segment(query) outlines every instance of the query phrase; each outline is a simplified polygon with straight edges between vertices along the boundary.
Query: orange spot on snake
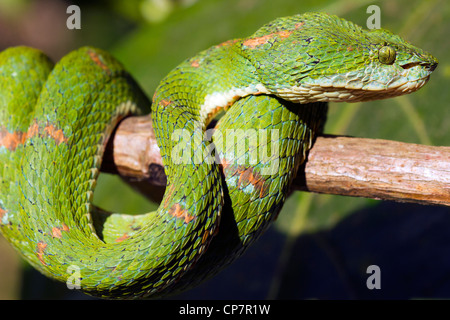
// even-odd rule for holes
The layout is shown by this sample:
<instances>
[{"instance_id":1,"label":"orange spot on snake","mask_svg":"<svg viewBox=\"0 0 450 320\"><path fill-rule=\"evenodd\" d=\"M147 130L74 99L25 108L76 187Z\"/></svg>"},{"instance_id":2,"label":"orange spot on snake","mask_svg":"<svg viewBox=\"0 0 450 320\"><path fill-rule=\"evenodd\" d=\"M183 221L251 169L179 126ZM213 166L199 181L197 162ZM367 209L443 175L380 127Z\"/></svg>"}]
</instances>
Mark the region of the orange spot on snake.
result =
<instances>
[{"instance_id":1,"label":"orange spot on snake","mask_svg":"<svg viewBox=\"0 0 450 320\"><path fill-rule=\"evenodd\" d=\"M226 162L227 161L222 161L222 165L223 171L226 177L231 177L239 174L239 178L237 184L238 189L243 185L247 184L251 184L255 189L255 191L259 192L259 197L262 198L267 195L268 190L268 186L266 184L266 180L258 172L254 172L252 167L248 168L241 166L234 166Z\"/></svg>"},{"instance_id":2,"label":"orange spot on snake","mask_svg":"<svg viewBox=\"0 0 450 320\"><path fill-rule=\"evenodd\" d=\"M229 46L237 42L238 41L240 40L238 39L231 39L233 40L228 40L217 45L215 46L218 47Z\"/></svg>"},{"instance_id":3,"label":"orange spot on snake","mask_svg":"<svg viewBox=\"0 0 450 320\"><path fill-rule=\"evenodd\" d=\"M0 208L0 224L2 224L2 220L4 215L5 215L6 211L4 209Z\"/></svg>"},{"instance_id":4,"label":"orange spot on snake","mask_svg":"<svg viewBox=\"0 0 450 320\"><path fill-rule=\"evenodd\" d=\"M5 146L8 150L13 151L20 145L24 143L26 141L28 132L15 132L11 133L6 130L6 128L2 128L0 131L0 146ZM30 130L33 127L30 127L29 132Z\"/></svg>"},{"instance_id":5,"label":"orange spot on snake","mask_svg":"<svg viewBox=\"0 0 450 320\"><path fill-rule=\"evenodd\" d=\"M52 125L48 125L44 127L44 132L46 132L48 136L52 137L58 145L62 143L63 142L67 142L67 138L65 138L62 130L61 129L57 129Z\"/></svg>"},{"instance_id":6,"label":"orange spot on snake","mask_svg":"<svg viewBox=\"0 0 450 320\"><path fill-rule=\"evenodd\" d=\"M100 56L96 53L95 52L90 50L88 53L93 62L95 63L99 66L105 71L108 73L111 73L111 71L107 66L107 65L102 62Z\"/></svg>"},{"instance_id":7,"label":"orange spot on snake","mask_svg":"<svg viewBox=\"0 0 450 320\"><path fill-rule=\"evenodd\" d=\"M261 37L251 38L244 41L243 44L244 45L252 49L257 47L258 46L266 43L271 39L276 36L278 36L281 38L287 38L291 33L292 35L293 31L285 30L284 30L277 32L262 36Z\"/></svg>"},{"instance_id":8,"label":"orange spot on snake","mask_svg":"<svg viewBox=\"0 0 450 320\"><path fill-rule=\"evenodd\" d=\"M191 61L190 65L193 67L198 68L200 65L198 60L194 60L192 61Z\"/></svg>"},{"instance_id":9,"label":"orange spot on snake","mask_svg":"<svg viewBox=\"0 0 450 320\"><path fill-rule=\"evenodd\" d=\"M32 123L26 132L15 131L11 133L7 131L7 129L3 127L0 128L0 146L5 146L8 150L13 151L20 145L24 145L27 140L36 136L43 137L49 137L55 140L58 145L64 142L67 142L67 139L61 129L57 129L54 125L48 124L41 129L36 120L33 124Z\"/></svg>"},{"instance_id":10,"label":"orange spot on snake","mask_svg":"<svg viewBox=\"0 0 450 320\"><path fill-rule=\"evenodd\" d=\"M52 230L52 236L53 238L57 238L61 239L62 235L61 230L59 228L55 227L53 227Z\"/></svg>"},{"instance_id":11,"label":"orange spot on snake","mask_svg":"<svg viewBox=\"0 0 450 320\"><path fill-rule=\"evenodd\" d=\"M62 227L53 227L52 230L52 236L53 238L57 238L61 239L62 237L62 232L60 231L69 231L69 227L67 225L63 224Z\"/></svg>"},{"instance_id":12,"label":"orange spot on snake","mask_svg":"<svg viewBox=\"0 0 450 320\"><path fill-rule=\"evenodd\" d=\"M182 208L180 204L176 203L169 209L169 214L177 218L185 219L183 220L185 221L183 222L188 223L196 218L193 216L189 215L187 211L183 209Z\"/></svg>"},{"instance_id":13,"label":"orange spot on snake","mask_svg":"<svg viewBox=\"0 0 450 320\"><path fill-rule=\"evenodd\" d=\"M229 164L226 159L223 158L221 161L222 168L225 169L229 167Z\"/></svg>"},{"instance_id":14,"label":"orange spot on snake","mask_svg":"<svg viewBox=\"0 0 450 320\"><path fill-rule=\"evenodd\" d=\"M286 38L293 33L293 31L285 30L275 33L282 38Z\"/></svg>"},{"instance_id":15,"label":"orange spot on snake","mask_svg":"<svg viewBox=\"0 0 450 320\"><path fill-rule=\"evenodd\" d=\"M121 242L129 238L130 236L126 233L123 234L123 235L115 240L117 242Z\"/></svg>"},{"instance_id":16,"label":"orange spot on snake","mask_svg":"<svg viewBox=\"0 0 450 320\"><path fill-rule=\"evenodd\" d=\"M254 48L258 46L267 43L272 37L273 39L273 34L268 34L270 35L265 35L261 37L253 38L247 40L243 42L244 45L253 49Z\"/></svg>"},{"instance_id":17,"label":"orange spot on snake","mask_svg":"<svg viewBox=\"0 0 450 320\"><path fill-rule=\"evenodd\" d=\"M171 104L172 102L170 100L166 100L164 99L160 101L160 104L165 107Z\"/></svg>"},{"instance_id":18,"label":"orange spot on snake","mask_svg":"<svg viewBox=\"0 0 450 320\"><path fill-rule=\"evenodd\" d=\"M41 241L37 244L37 255L39 260L43 265L47 265L43 259L43 257L44 251L47 246L47 244Z\"/></svg>"}]
</instances>

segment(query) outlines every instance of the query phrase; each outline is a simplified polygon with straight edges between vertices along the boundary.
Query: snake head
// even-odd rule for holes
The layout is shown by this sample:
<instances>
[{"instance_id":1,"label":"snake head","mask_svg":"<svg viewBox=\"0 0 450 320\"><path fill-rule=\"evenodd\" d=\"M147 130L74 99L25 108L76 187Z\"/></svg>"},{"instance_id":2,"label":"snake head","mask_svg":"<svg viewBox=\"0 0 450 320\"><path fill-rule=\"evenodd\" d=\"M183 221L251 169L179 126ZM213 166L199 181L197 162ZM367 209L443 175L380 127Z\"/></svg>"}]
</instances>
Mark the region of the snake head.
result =
<instances>
[{"instance_id":1,"label":"snake head","mask_svg":"<svg viewBox=\"0 0 450 320\"><path fill-rule=\"evenodd\" d=\"M367 31L367 37L370 43L370 62L367 66L367 70L373 72L372 81L366 86L373 91L378 91L396 95L413 92L417 90L421 87L428 81L431 74L437 66L438 62L435 57L419 48L414 46L400 37L391 33L390 31L382 29Z\"/></svg>"},{"instance_id":2,"label":"snake head","mask_svg":"<svg viewBox=\"0 0 450 320\"><path fill-rule=\"evenodd\" d=\"M386 30L366 30L355 24L341 18L323 13L309 13L290 17L280 18L264 26L253 35L240 41L241 54L254 66L257 77L267 91L280 97L294 102L305 103L321 101L351 102L381 99L400 95L416 91L426 83L438 63L436 58Z\"/></svg>"}]
</instances>

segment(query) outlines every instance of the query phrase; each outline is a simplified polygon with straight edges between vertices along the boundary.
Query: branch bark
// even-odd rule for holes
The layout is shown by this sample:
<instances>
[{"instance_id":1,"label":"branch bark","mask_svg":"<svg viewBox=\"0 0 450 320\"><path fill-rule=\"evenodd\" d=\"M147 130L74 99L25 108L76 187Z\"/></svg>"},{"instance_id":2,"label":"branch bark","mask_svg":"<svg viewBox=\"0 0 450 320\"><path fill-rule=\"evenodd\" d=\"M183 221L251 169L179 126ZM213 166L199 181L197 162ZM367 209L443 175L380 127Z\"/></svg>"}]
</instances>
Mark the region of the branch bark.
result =
<instances>
[{"instance_id":1,"label":"branch bark","mask_svg":"<svg viewBox=\"0 0 450 320\"><path fill-rule=\"evenodd\" d=\"M319 193L332 194L427 204L450 206L450 147L439 147L405 143L394 141L325 135L317 138L306 162L300 170L293 184L293 189ZM166 180L158 147L156 143L151 116L131 117L121 122L107 145L102 167L102 171L119 174L129 180L141 181L146 185L163 188Z\"/></svg>"}]
</instances>

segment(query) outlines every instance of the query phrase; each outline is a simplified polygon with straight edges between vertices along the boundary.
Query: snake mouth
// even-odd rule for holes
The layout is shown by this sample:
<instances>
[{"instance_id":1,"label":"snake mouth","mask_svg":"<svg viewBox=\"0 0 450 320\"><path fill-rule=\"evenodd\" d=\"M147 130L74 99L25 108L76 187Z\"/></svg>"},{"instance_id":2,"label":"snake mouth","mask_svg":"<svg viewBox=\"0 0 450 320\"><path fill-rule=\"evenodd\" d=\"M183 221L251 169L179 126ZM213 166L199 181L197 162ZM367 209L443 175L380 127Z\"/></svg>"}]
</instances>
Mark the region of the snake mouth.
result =
<instances>
[{"instance_id":1,"label":"snake mouth","mask_svg":"<svg viewBox=\"0 0 450 320\"><path fill-rule=\"evenodd\" d=\"M283 99L297 103L328 102L358 102L385 99L413 92L418 90L429 80L431 71L418 77L414 77L408 80L407 74L411 71L404 70L405 74L400 78L405 81L400 81L396 77L391 83L380 86L378 82L373 81L364 85L362 82L354 83L348 83L312 84L304 84L284 89L278 89L276 95Z\"/></svg>"},{"instance_id":2,"label":"snake mouth","mask_svg":"<svg viewBox=\"0 0 450 320\"><path fill-rule=\"evenodd\" d=\"M435 70L438 64L437 62L431 62L433 63L425 62L412 62L408 63L401 65L402 68L406 70L406 69L410 69L417 66L420 66L424 68L428 71L431 72Z\"/></svg>"}]
</instances>

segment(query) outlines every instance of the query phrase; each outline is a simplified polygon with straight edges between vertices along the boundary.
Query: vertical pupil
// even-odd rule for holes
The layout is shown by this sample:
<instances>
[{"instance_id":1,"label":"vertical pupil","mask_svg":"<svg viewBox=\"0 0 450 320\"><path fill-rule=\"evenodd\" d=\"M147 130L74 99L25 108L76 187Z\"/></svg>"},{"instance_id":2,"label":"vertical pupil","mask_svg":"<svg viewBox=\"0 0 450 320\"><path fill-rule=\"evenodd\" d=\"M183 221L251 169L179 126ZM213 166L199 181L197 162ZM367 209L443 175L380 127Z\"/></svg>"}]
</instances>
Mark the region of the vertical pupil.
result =
<instances>
[{"instance_id":1,"label":"vertical pupil","mask_svg":"<svg viewBox=\"0 0 450 320\"><path fill-rule=\"evenodd\" d=\"M395 52L392 47L386 46L384 46L380 49L379 54L379 58L380 62L387 64L391 64L395 59Z\"/></svg>"}]
</instances>

